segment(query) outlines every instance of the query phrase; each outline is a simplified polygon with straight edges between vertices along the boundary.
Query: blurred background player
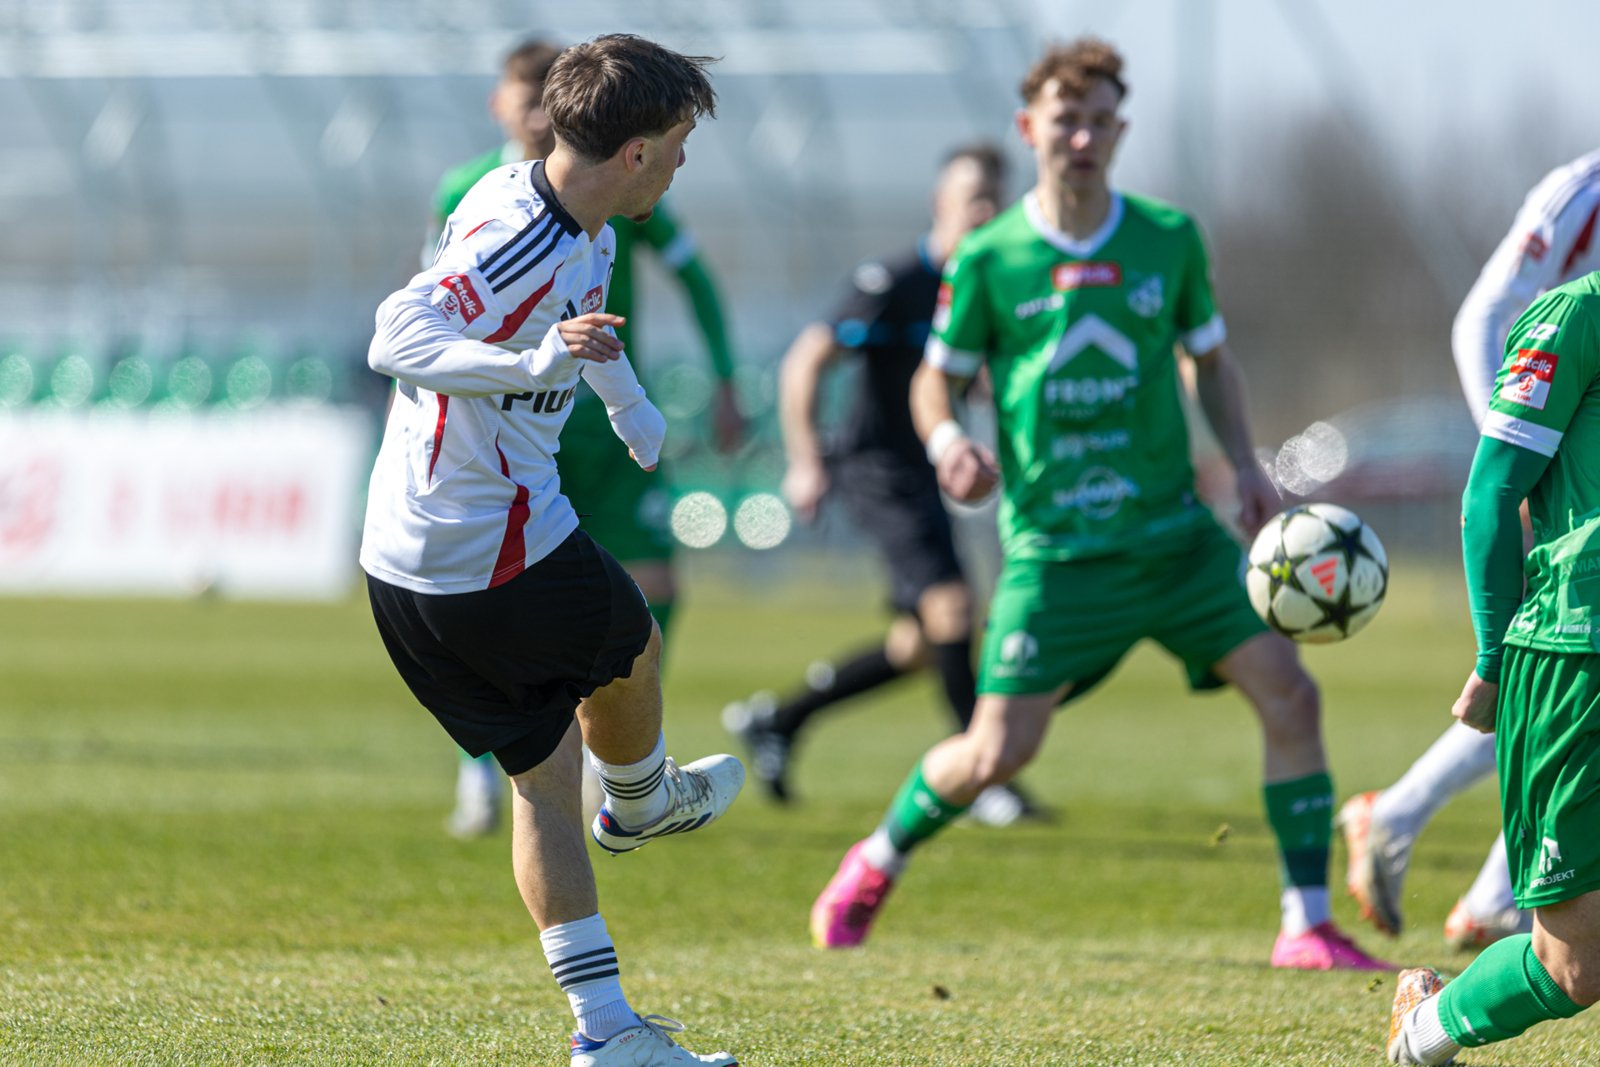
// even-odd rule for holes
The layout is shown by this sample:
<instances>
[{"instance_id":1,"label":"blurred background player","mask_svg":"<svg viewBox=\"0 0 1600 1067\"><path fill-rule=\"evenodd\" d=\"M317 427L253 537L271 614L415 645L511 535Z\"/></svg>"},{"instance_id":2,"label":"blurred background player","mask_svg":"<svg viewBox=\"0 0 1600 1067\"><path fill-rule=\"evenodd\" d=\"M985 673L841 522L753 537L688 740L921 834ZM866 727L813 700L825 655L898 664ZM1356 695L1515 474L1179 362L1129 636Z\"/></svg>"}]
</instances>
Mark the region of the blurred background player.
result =
<instances>
[{"instance_id":1,"label":"blurred background player","mask_svg":"<svg viewBox=\"0 0 1600 1067\"><path fill-rule=\"evenodd\" d=\"M638 586L583 529L561 486L554 459L581 375L602 396L611 431L643 470L654 470L666 424L634 376L614 331L621 321L603 310L616 252L608 217L646 218L685 160L684 140L716 103L701 57L685 57L632 35L608 35L563 51L549 70L549 114L557 139L548 159L504 166L473 186L446 225L435 263L380 305L368 362L398 382L371 482L360 558L377 626L394 665L413 693L465 751L492 754L514 783L512 860L518 890L539 931L544 955L577 1020L569 1051L574 1067L736 1066L732 1055L696 1056L669 1036L682 1026L635 1014L620 986L618 955L603 920L583 832L581 788L584 744L606 795L590 833L612 853L631 852L657 837L700 829L728 809L743 782L743 769L732 756L712 756L680 768L665 755L659 675L660 635ZM594 442L566 442L580 452Z\"/></svg>"},{"instance_id":2,"label":"blurred background player","mask_svg":"<svg viewBox=\"0 0 1600 1067\"><path fill-rule=\"evenodd\" d=\"M559 462L563 492L572 502L586 531L611 552L640 586L665 637L678 593L671 563L674 545L668 526L671 499L660 474L645 476L611 434L604 407L587 386L581 385L564 435L567 441L586 443L568 451L569 460ZM712 403L713 439L719 451L730 451L738 446L744 428L733 388L733 362L716 285L697 252L692 235L680 228L665 206L659 204L647 220L611 219L616 238L615 265L608 294L607 310L626 320L616 331L638 366L639 352L634 329L634 249L642 242L669 268L689 300L717 382ZM467 191L486 174L507 163L545 158L553 147L554 135L542 102L544 79L561 48L539 38L519 44L505 59L500 79L490 97L488 108L507 136L505 145L452 169L442 179L435 198L435 227L439 233ZM447 824L452 834L466 838L491 833L499 822L504 784L499 768L488 758L474 760L463 754L458 771L455 806Z\"/></svg>"},{"instance_id":3,"label":"blurred background player","mask_svg":"<svg viewBox=\"0 0 1600 1067\"><path fill-rule=\"evenodd\" d=\"M1344 937L1332 923L1326 883L1334 797L1320 736L1320 696L1288 639L1268 631L1249 605L1241 581L1241 549L1197 498L1177 375L1175 345L1195 361L1200 403L1235 471L1242 530L1254 532L1280 505L1256 459L1246 416L1242 376L1225 344L1226 330L1214 304L1207 253L1194 221L1169 205L1113 191L1108 172L1124 129L1122 57L1103 41L1087 38L1050 49L1022 80L1018 130L1036 155L1037 184L1021 201L963 242L947 265L926 358L912 384L912 413L944 489L956 500L978 500L1002 483L1000 522L1006 563L988 617L974 720L965 732L935 745L913 771L873 834L851 847L811 911L812 936L825 948L859 944L914 849L953 821L988 786L1007 781L1033 758L1061 701L1088 692L1140 640L1151 637L1182 661L1193 689L1235 684L1261 720L1264 742L1264 803L1281 861L1281 928L1270 957L1272 966L1299 969L1387 969ZM985 365L993 379L999 425L999 464L954 421L952 396Z\"/></svg>"},{"instance_id":4,"label":"blurred background player","mask_svg":"<svg viewBox=\"0 0 1600 1067\"><path fill-rule=\"evenodd\" d=\"M1514 325L1505 344L1505 363L1487 407L1463 500L1463 562L1479 656L1451 712L1466 727L1494 735L1502 799L1502 822L1517 906L1534 911L1532 933L1514 933L1492 943L1449 985L1430 968L1409 969L1398 976L1386 1051L1392 1063L1448 1064L1459 1050L1509 1039L1544 1021L1571 1017L1600 1000L1600 741L1600 592L1593 578L1600 532L1600 396L1600 274L1590 273L1537 299ZM1527 502L1534 544L1526 549L1518 511Z\"/></svg>"},{"instance_id":5,"label":"blurred background player","mask_svg":"<svg viewBox=\"0 0 1600 1067\"><path fill-rule=\"evenodd\" d=\"M939 171L932 197L932 228L914 247L893 260L864 262L853 274L848 294L828 320L807 326L788 349L781 364L779 410L788 462L782 490L801 521L814 521L826 496L839 500L860 529L876 542L890 574L890 601L895 617L883 641L807 671L804 687L779 702L766 692L726 707L723 724L747 744L754 772L778 801L790 800L787 776L794 745L807 722L820 711L928 666L935 670L959 730L967 728L975 699L972 654L973 604L935 475L913 426L909 406L910 382L927 340L943 264L962 236L995 216L1003 199L1005 159L996 145L978 144L952 150ZM848 351L862 356L858 386L844 424L825 445L817 424L818 397L825 370ZM1031 810L1019 794L1004 785L974 803L974 814L1003 825Z\"/></svg>"},{"instance_id":6,"label":"blurred background player","mask_svg":"<svg viewBox=\"0 0 1600 1067\"><path fill-rule=\"evenodd\" d=\"M1542 293L1600 268L1600 241L1595 233L1600 214L1600 150L1553 170L1534 187L1465 299L1453 323L1452 346L1461 384L1475 422L1481 426L1489 407L1509 331L1519 315ZM1446 801L1495 771L1494 738L1458 723L1447 730L1390 788L1354 795L1341 808L1338 820L1348 848L1347 886L1368 919L1381 931L1397 935L1403 926L1402 891L1416 837ZM1473 883L1451 910L1443 928L1446 942L1456 949L1478 948L1531 927L1532 917L1516 908L1507 863L1504 835L1499 836ZM1525 542L1532 543L1524 504Z\"/></svg>"}]
</instances>

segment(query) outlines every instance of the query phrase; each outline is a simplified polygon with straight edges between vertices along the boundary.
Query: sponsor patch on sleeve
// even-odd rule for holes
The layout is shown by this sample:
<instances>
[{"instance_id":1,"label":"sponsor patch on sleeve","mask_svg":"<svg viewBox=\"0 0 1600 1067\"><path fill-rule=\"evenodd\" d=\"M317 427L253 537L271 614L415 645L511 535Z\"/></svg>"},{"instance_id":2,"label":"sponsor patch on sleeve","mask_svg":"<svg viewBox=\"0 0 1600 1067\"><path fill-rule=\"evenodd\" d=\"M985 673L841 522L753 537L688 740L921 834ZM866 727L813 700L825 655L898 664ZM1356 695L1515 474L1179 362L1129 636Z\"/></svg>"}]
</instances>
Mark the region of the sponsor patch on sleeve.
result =
<instances>
[{"instance_id":1,"label":"sponsor patch on sleeve","mask_svg":"<svg viewBox=\"0 0 1600 1067\"><path fill-rule=\"evenodd\" d=\"M456 328L463 329L483 313L484 305L467 274L453 274L439 280L432 294L432 303Z\"/></svg>"},{"instance_id":2,"label":"sponsor patch on sleeve","mask_svg":"<svg viewBox=\"0 0 1600 1067\"><path fill-rule=\"evenodd\" d=\"M1541 350L1524 348L1518 350L1498 396L1504 401L1540 410L1545 408L1558 358L1556 354Z\"/></svg>"}]
</instances>

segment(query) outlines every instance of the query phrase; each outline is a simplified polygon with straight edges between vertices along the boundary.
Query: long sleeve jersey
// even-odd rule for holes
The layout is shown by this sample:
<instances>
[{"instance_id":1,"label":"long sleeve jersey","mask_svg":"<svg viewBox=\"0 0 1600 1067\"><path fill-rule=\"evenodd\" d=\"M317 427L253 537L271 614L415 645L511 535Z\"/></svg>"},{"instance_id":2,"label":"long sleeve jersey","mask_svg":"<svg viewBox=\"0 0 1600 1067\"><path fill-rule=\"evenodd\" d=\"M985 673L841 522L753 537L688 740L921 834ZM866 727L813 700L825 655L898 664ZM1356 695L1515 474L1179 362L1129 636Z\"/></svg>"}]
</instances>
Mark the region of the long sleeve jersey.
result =
<instances>
[{"instance_id":1,"label":"long sleeve jersey","mask_svg":"<svg viewBox=\"0 0 1600 1067\"><path fill-rule=\"evenodd\" d=\"M1508 334L1514 322L1540 294L1600 268L1600 240L1596 239L1597 218L1600 214L1600 153L1599 149L1552 171L1528 194L1509 231L1491 255L1457 313L1452 329L1452 348L1462 387L1475 421L1482 425L1502 364Z\"/></svg>"},{"instance_id":2,"label":"long sleeve jersey","mask_svg":"<svg viewBox=\"0 0 1600 1067\"><path fill-rule=\"evenodd\" d=\"M647 468L655 463L665 423L646 398L626 358L600 364L573 358L557 330L560 321L604 309L616 238L608 225L592 241L560 205L538 161L498 168L473 187L447 221L433 264L380 304L368 363L399 382L371 479L360 563L378 579L422 593L466 592L501 585L553 550L577 526L577 517L561 491L554 458L580 374L605 401L615 429Z\"/></svg>"}]
</instances>

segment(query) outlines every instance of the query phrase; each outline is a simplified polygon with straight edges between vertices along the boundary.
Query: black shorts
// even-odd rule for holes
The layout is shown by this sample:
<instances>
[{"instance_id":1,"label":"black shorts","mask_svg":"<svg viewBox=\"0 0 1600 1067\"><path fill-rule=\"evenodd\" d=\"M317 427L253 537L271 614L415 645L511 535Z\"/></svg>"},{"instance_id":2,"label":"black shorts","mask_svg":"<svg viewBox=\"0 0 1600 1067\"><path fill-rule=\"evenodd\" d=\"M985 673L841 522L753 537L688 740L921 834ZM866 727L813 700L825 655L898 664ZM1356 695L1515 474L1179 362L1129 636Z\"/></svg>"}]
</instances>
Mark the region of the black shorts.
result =
<instances>
[{"instance_id":1,"label":"black shorts","mask_svg":"<svg viewBox=\"0 0 1600 1067\"><path fill-rule=\"evenodd\" d=\"M582 531L575 531L560 546L513 579L497 587L462 594L420 594L367 576L369 598L383 643L406 684L463 750L475 757L491 751L508 774L515 775L539 765L556 749L570 726L577 703L616 678L626 677L650 639L653 623L642 593L620 565Z\"/></svg>"},{"instance_id":2,"label":"black shorts","mask_svg":"<svg viewBox=\"0 0 1600 1067\"><path fill-rule=\"evenodd\" d=\"M931 472L908 472L886 463L843 457L829 462L831 491L836 494L856 525L876 543L890 573L891 605L896 612L916 615L920 597L930 586L964 579L953 539L952 524Z\"/></svg>"}]
</instances>

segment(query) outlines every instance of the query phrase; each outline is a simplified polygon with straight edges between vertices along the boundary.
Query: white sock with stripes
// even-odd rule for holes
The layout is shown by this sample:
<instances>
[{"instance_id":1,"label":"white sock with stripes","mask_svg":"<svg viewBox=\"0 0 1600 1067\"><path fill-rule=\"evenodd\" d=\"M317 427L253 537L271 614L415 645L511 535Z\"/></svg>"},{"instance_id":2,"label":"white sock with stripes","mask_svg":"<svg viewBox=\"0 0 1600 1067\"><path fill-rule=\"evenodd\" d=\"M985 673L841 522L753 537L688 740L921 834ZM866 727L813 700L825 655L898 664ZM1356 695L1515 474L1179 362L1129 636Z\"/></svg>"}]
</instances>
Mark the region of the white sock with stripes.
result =
<instances>
[{"instance_id":1,"label":"white sock with stripes","mask_svg":"<svg viewBox=\"0 0 1600 1067\"><path fill-rule=\"evenodd\" d=\"M650 825L660 819L667 811L669 799L664 778L665 747L664 736L658 736L657 743L648 756L636 763L624 765L609 764L601 760L591 752L590 759L606 795L605 806L623 826L635 830Z\"/></svg>"},{"instance_id":2,"label":"white sock with stripes","mask_svg":"<svg viewBox=\"0 0 1600 1067\"><path fill-rule=\"evenodd\" d=\"M638 1017L629 1005L620 985L618 959L602 917L596 914L586 918L554 926L541 932L540 938L547 960L558 983L567 995L580 1034L594 1041L604 1041L621 1031L638 1023Z\"/></svg>"}]
</instances>

